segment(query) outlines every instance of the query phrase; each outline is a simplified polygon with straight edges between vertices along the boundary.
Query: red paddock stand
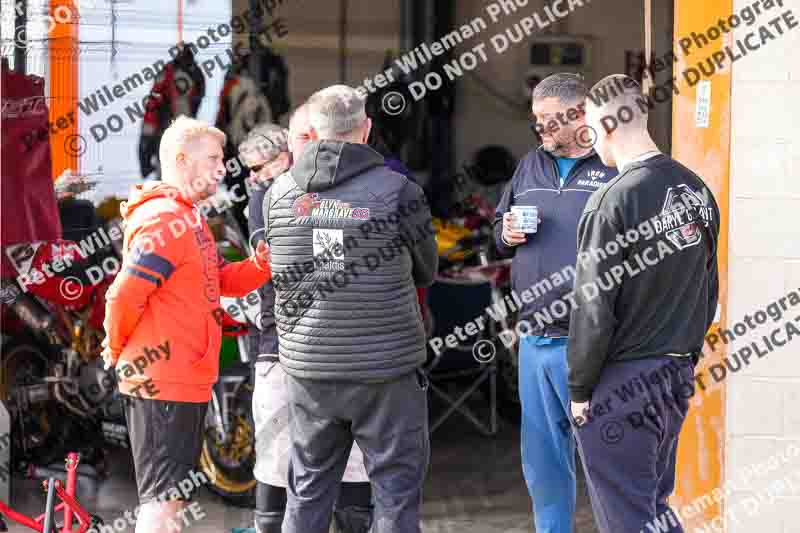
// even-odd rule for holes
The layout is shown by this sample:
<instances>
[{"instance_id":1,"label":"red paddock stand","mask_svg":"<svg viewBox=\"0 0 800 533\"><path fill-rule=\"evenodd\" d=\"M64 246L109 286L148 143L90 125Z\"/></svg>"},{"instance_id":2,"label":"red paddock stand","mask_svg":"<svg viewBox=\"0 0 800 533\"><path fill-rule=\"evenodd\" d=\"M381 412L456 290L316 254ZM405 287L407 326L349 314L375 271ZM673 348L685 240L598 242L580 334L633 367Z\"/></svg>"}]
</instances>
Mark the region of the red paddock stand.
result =
<instances>
[{"instance_id":1,"label":"red paddock stand","mask_svg":"<svg viewBox=\"0 0 800 533\"><path fill-rule=\"evenodd\" d=\"M20 524L40 533L84 533L93 526L103 522L97 517L89 514L78 502L75 498L79 457L77 453L72 452L68 454L66 461L66 488L64 488L61 481L51 477L42 483L47 492L47 497L45 513L34 519L15 511L0 500L0 530L5 531L5 524L2 524L2 515ZM56 515L58 511L63 511L63 520L60 529L56 529ZM73 529L73 519L75 519L78 529ZM62 501L55 504L56 496Z\"/></svg>"}]
</instances>

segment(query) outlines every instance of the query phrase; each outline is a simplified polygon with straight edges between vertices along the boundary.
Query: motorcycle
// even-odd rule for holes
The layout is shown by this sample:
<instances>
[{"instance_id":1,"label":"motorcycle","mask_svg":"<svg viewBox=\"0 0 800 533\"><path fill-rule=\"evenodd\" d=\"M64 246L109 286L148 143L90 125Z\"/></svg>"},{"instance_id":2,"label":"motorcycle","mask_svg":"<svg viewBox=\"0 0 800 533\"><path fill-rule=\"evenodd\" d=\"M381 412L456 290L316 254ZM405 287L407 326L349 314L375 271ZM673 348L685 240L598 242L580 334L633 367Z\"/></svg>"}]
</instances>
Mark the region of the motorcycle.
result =
<instances>
[{"instance_id":1,"label":"motorcycle","mask_svg":"<svg viewBox=\"0 0 800 533\"><path fill-rule=\"evenodd\" d=\"M11 416L12 470L34 476L57 464L68 451L78 451L90 477L103 477L107 471L105 459L111 446L129 448L128 432L114 370L104 370L101 355L104 336L105 294L121 264L121 243L112 240L103 252L87 258L79 245L71 241L59 240L12 245L4 249L18 274L17 278L3 278L0 284L1 347L0 398L7 403ZM251 410L253 381L245 335L253 323L226 314L222 316L223 338L220 354L220 378L214 388L207 412L200 466L210 480L208 488L231 503L245 505L253 504L255 482L252 471L255 460L254 427ZM226 213L218 248L228 260L241 260L248 255L240 233L232 216ZM110 220L102 230L108 236L120 220ZM222 309L229 309L235 300L222 298ZM54 273L65 264L70 266Z\"/></svg>"},{"instance_id":2,"label":"motorcycle","mask_svg":"<svg viewBox=\"0 0 800 533\"><path fill-rule=\"evenodd\" d=\"M0 311L5 326L2 338L2 379L0 383L0 397L7 402L12 420L12 443L16 468L31 464L46 465L65 455L68 450L78 449L86 462L102 465L104 441L119 441L119 426L124 424L122 405L116 391L114 373L103 369L99 356L102 349L105 294L113 279L114 270L83 257L80 249L71 241L57 240L8 246L5 251L19 275L16 279L4 278L0 287ZM120 263L109 249L100 263Z\"/></svg>"},{"instance_id":3,"label":"motorcycle","mask_svg":"<svg viewBox=\"0 0 800 533\"><path fill-rule=\"evenodd\" d=\"M241 299L221 297L220 304L225 312L222 319L223 339L220 355L220 378L212 389L212 396L207 412L204 426L200 468L210 481L207 487L229 504L251 508L255 506L255 492L256 482L253 472L255 464L255 426L252 414L252 399L254 388L253 362L256 354L251 354L247 334L259 326L260 298L256 290ZM250 256L249 247L231 210L227 210L216 234L219 253L228 261L238 261Z\"/></svg>"}]
</instances>

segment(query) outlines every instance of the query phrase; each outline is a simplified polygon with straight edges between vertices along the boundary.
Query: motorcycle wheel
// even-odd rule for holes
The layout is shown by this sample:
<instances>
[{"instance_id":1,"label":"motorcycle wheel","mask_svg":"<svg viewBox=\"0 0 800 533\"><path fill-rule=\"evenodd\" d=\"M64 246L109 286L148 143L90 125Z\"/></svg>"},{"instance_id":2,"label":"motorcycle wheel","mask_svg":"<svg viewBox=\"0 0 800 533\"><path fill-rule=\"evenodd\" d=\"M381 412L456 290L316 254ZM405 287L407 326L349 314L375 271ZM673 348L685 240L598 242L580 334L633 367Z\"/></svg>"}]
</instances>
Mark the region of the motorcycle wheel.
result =
<instances>
[{"instance_id":1,"label":"motorcycle wheel","mask_svg":"<svg viewBox=\"0 0 800 533\"><path fill-rule=\"evenodd\" d=\"M207 417L204 432L203 444L200 462L200 467L209 480L207 488L228 503L235 506L253 508L255 504L255 492L256 482L253 472L255 464L255 427L251 409L253 389L249 383L245 383L239 389L233 403L232 428L232 437L227 445L219 441L212 421Z\"/></svg>"},{"instance_id":2,"label":"motorcycle wheel","mask_svg":"<svg viewBox=\"0 0 800 533\"><path fill-rule=\"evenodd\" d=\"M15 441L13 450L15 461L32 462L39 464L48 464L63 457L63 443L58 434L57 422L60 418L54 403L49 401L43 405L37 405L11 421L14 428L13 434L26 439L29 447L27 453L23 453L22 441ZM48 373L49 358L46 352L36 341L23 337L13 339L2 347L2 371L0 371L0 398L6 401L13 396L15 388L40 384Z\"/></svg>"}]
</instances>

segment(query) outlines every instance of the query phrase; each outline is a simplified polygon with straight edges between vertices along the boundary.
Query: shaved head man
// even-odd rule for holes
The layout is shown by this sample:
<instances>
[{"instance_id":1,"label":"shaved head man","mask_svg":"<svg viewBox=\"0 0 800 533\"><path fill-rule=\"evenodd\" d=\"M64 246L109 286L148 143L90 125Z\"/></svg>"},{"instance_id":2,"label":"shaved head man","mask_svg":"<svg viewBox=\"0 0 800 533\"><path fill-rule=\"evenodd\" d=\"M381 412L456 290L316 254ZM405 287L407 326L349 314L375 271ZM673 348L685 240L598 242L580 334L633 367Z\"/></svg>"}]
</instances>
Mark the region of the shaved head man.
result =
<instances>
[{"instance_id":1,"label":"shaved head man","mask_svg":"<svg viewBox=\"0 0 800 533\"><path fill-rule=\"evenodd\" d=\"M589 198L578 226L578 256L575 281L575 300L571 315L567 355L572 418L598 528L601 533L652 531L683 533L680 521L666 501L674 489L678 439L694 390L694 370L717 307L718 283L716 252L719 235L719 211L712 192L698 175L660 152L648 133L646 107L638 83L625 75L615 75L602 79L592 90L596 96L607 89L612 98L598 106L591 97L586 100L587 122L597 133L595 149L605 163L618 168L620 174ZM630 386L637 390L623 402L616 393ZM617 425L609 434L608 411Z\"/></svg>"},{"instance_id":2,"label":"shaved head man","mask_svg":"<svg viewBox=\"0 0 800 533\"><path fill-rule=\"evenodd\" d=\"M592 98L586 99L586 124L591 127L596 135L594 148L606 165L619 168L636 155L659 152L658 147L650 136L647 127L647 113L646 100L638 83L624 75L612 75L598 82L593 89L597 95L600 91L617 95L597 106ZM622 88L622 92L618 92Z\"/></svg>"}]
</instances>

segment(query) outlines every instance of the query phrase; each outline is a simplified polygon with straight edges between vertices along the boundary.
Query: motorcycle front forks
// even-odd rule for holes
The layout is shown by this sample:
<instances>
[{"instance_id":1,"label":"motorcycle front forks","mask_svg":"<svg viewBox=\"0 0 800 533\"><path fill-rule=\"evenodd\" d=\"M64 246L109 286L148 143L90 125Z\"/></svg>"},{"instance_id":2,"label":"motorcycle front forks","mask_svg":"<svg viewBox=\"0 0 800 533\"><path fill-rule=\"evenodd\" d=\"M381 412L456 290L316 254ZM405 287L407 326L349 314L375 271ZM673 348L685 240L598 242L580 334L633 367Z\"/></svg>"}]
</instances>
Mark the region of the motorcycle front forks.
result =
<instances>
[{"instance_id":1,"label":"motorcycle front forks","mask_svg":"<svg viewBox=\"0 0 800 533\"><path fill-rule=\"evenodd\" d=\"M210 406L218 441L225 444L229 443L233 436L231 431L232 423L232 403L238 394L239 388L248 381L248 375L237 375L225 376L221 375L212 389L212 396ZM245 336L237 336L237 342L241 363L249 363L249 358Z\"/></svg>"},{"instance_id":2,"label":"motorcycle front forks","mask_svg":"<svg viewBox=\"0 0 800 533\"><path fill-rule=\"evenodd\" d=\"M248 380L248 376L220 376L219 380L212 389L212 394L210 406L218 439L220 443L227 443L231 440L233 436L230 430L232 426L233 406L233 402L238 393L240 387L244 385Z\"/></svg>"}]
</instances>

